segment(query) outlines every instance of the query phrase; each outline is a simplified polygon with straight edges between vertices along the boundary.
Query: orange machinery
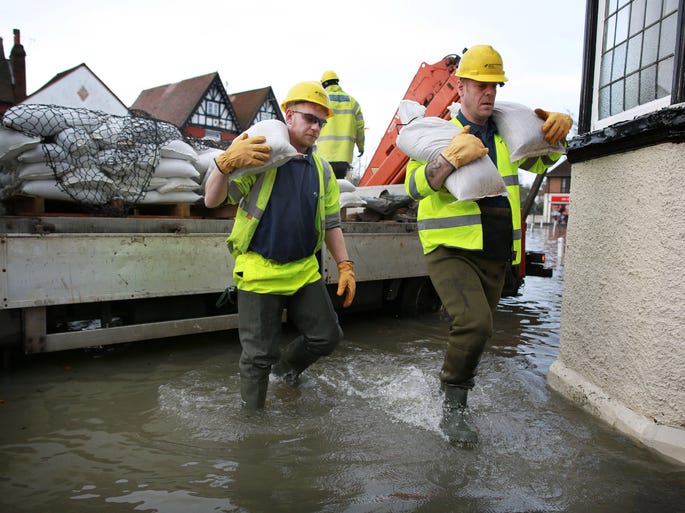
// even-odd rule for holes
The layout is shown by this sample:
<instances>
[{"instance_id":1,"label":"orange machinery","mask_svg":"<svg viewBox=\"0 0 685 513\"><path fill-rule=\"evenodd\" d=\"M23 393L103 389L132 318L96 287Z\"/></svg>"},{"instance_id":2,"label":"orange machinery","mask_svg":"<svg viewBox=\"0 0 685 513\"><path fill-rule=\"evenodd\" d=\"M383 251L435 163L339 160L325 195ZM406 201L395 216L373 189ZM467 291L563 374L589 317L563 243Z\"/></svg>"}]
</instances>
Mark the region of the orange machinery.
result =
<instances>
[{"instance_id":1,"label":"orange machinery","mask_svg":"<svg viewBox=\"0 0 685 513\"><path fill-rule=\"evenodd\" d=\"M448 107L459 99L456 84L457 78L454 74L461 58L456 55L449 55L433 65L422 63L414 78L402 99L415 101L426 107L425 116L436 116L445 119L449 119ZM401 125L397 110L364 174L359 181L358 186L386 185L403 183L408 157L396 147L396 141Z\"/></svg>"}]
</instances>

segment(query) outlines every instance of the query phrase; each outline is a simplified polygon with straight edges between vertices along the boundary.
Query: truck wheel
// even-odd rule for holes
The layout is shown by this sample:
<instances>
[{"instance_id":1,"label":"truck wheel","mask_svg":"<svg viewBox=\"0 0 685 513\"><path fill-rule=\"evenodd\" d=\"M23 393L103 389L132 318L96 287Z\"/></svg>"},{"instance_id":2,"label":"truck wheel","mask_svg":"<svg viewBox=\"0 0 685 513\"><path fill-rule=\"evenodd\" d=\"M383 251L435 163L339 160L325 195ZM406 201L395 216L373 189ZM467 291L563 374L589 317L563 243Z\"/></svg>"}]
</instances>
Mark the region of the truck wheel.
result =
<instances>
[{"instance_id":1,"label":"truck wheel","mask_svg":"<svg viewBox=\"0 0 685 513\"><path fill-rule=\"evenodd\" d=\"M403 280L399 301L399 314L403 317L409 317L427 313L433 313L439 310L441 306L441 302L435 290L429 277L416 277Z\"/></svg>"}]
</instances>

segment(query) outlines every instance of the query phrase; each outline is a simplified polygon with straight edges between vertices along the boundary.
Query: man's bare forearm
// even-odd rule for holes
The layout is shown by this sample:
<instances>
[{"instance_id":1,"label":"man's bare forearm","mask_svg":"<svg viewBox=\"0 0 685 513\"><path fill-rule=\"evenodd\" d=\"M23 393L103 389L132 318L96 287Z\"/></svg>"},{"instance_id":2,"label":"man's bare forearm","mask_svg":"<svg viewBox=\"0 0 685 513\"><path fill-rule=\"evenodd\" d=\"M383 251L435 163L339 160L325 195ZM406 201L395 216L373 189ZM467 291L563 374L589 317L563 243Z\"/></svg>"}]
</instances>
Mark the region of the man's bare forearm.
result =
<instances>
[{"instance_id":1,"label":"man's bare forearm","mask_svg":"<svg viewBox=\"0 0 685 513\"><path fill-rule=\"evenodd\" d=\"M431 188L437 191L441 188L446 179L455 169L446 159L439 155L438 157L426 165L426 178Z\"/></svg>"}]
</instances>

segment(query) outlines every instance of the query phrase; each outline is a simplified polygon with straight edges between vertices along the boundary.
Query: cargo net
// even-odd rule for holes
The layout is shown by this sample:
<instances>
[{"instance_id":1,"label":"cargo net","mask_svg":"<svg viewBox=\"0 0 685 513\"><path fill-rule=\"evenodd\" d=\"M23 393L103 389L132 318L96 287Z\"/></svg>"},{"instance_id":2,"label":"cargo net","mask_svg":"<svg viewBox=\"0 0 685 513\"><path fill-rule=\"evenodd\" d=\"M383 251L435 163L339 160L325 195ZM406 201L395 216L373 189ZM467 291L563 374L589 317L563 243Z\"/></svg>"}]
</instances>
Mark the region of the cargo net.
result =
<instances>
[{"instance_id":1,"label":"cargo net","mask_svg":"<svg viewBox=\"0 0 685 513\"><path fill-rule=\"evenodd\" d=\"M24 160L43 161L52 171L56 187L65 195L64 199L73 201L88 211L112 215L124 215L144 197L156 167L160 161L160 147L171 140L182 139L182 135L174 125L147 117L138 113L128 116L117 116L98 111L49 105L18 105L8 110L3 117L4 126L40 141L30 153L24 154Z\"/></svg>"}]
</instances>

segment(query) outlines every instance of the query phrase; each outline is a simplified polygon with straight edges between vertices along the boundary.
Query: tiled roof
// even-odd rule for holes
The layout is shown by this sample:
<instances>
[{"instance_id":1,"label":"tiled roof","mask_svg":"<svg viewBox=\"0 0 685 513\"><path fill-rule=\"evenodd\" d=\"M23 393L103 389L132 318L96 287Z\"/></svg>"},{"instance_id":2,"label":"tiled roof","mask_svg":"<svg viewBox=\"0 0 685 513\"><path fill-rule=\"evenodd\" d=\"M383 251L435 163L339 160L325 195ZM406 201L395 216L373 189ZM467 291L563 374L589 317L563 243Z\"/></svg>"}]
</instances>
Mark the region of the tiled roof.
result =
<instances>
[{"instance_id":1,"label":"tiled roof","mask_svg":"<svg viewBox=\"0 0 685 513\"><path fill-rule=\"evenodd\" d=\"M171 123L178 127L183 126L190 117L212 83L218 76L217 71L208 74L184 80L177 83L160 86L142 91L130 108L134 110L141 110L146 112L154 118Z\"/></svg>"},{"instance_id":2,"label":"tiled roof","mask_svg":"<svg viewBox=\"0 0 685 513\"><path fill-rule=\"evenodd\" d=\"M258 111L262 104L267 101L272 93L271 87L267 87L228 95L237 117L240 126L246 128L250 126Z\"/></svg>"}]
</instances>

